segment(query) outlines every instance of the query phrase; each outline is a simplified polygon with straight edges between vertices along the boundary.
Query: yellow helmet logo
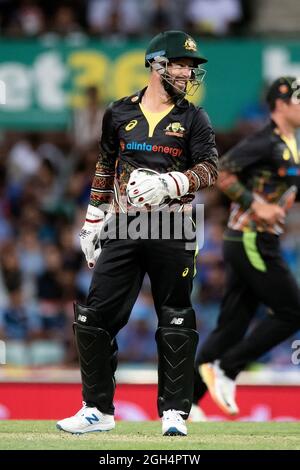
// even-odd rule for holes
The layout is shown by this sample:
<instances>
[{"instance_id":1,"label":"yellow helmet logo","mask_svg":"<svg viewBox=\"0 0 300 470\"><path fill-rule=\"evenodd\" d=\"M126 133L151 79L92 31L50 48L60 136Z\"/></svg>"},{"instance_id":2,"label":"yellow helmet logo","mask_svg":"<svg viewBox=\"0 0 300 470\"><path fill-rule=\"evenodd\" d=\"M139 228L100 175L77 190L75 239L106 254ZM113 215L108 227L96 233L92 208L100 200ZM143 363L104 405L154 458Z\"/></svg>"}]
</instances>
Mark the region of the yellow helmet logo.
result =
<instances>
[{"instance_id":1,"label":"yellow helmet logo","mask_svg":"<svg viewBox=\"0 0 300 470\"><path fill-rule=\"evenodd\" d=\"M126 131L130 131L131 130L137 125L138 121L136 120L132 120L126 125L125 129Z\"/></svg>"},{"instance_id":2,"label":"yellow helmet logo","mask_svg":"<svg viewBox=\"0 0 300 470\"><path fill-rule=\"evenodd\" d=\"M187 38L184 44L184 48L187 50L190 50L196 52L197 50L197 46L195 42L192 38L188 38L188 40Z\"/></svg>"},{"instance_id":3,"label":"yellow helmet logo","mask_svg":"<svg viewBox=\"0 0 300 470\"><path fill-rule=\"evenodd\" d=\"M182 273L182 277L186 277L187 276L189 272L189 268L187 266L187 269L186 267Z\"/></svg>"}]
</instances>

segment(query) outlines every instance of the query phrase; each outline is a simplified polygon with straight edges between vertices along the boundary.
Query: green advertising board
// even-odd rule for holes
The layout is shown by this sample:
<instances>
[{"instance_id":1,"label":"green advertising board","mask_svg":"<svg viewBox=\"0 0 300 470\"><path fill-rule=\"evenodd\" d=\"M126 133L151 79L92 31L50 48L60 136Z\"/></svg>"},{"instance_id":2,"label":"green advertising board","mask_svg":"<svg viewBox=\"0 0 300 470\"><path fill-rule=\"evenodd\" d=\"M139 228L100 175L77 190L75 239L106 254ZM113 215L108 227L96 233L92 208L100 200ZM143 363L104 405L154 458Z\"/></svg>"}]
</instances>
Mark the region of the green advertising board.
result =
<instances>
[{"instance_id":1,"label":"green advertising board","mask_svg":"<svg viewBox=\"0 0 300 470\"><path fill-rule=\"evenodd\" d=\"M0 86L0 124L1 128L44 129L52 129L67 128L72 108L82 106L85 86L98 85L105 103L133 93L145 85L149 71L144 68L144 51L147 44L147 40L122 42L88 40L77 46L64 41L56 42L50 45L40 40L2 40L0 44L0 83L5 87L5 104L3 100L3 86ZM233 126L244 107L258 100L263 84L270 81L283 74L300 76L300 42L292 41L225 40L198 40L199 48L208 59L207 72L203 86L192 100L196 103L202 105L208 112L215 128L225 130Z\"/></svg>"}]
</instances>

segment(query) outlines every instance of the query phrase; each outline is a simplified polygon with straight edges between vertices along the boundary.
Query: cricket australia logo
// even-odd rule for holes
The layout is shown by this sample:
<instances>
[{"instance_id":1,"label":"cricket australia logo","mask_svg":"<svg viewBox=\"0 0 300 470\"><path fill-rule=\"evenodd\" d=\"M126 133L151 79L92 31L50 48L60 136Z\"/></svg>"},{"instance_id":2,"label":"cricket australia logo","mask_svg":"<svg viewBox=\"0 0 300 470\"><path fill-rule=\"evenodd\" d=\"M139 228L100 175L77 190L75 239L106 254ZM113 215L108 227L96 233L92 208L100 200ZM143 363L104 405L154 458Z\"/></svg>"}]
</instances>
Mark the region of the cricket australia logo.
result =
<instances>
[{"instance_id":1,"label":"cricket australia logo","mask_svg":"<svg viewBox=\"0 0 300 470\"><path fill-rule=\"evenodd\" d=\"M165 134L168 135L172 136L183 137L186 131L186 129L182 126L180 122L172 122L174 123L170 123L164 130Z\"/></svg>"},{"instance_id":2,"label":"cricket australia logo","mask_svg":"<svg viewBox=\"0 0 300 470\"><path fill-rule=\"evenodd\" d=\"M197 47L195 42L192 38L188 38L188 40L187 38L184 44L184 48L187 50L190 50L195 52L197 51Z\"/></svg>"}]
</instances>

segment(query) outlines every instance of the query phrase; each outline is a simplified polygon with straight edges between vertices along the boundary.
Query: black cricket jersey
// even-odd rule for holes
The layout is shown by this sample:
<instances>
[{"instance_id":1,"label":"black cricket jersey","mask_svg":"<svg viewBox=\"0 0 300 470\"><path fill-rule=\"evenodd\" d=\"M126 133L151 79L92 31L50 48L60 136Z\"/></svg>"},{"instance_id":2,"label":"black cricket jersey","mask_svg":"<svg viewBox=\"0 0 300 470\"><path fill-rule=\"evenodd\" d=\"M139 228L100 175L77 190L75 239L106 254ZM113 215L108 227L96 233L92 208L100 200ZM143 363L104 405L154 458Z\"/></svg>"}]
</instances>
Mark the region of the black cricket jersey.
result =
<instances>
[{"instance_id":1,"label":"black cricket jersey","mask_svg":"<svg viewBox=\"0 0 300 470\"><path fill-rule=\"evenodd\" d=\"M235 174L241 182L253 195L253 199L279 204L287 209L294 203L295 193L287 191L294 185L299 189L300 183L300 147L297 135L292 139L288 139L281 134L275 123L271 121L262 129L243 140L227 152L220 160L220 170ZM277 234L282 233L283 229L279 224L272 227L267 227L254 220L254 216L249 207L245 208L240 203L232 202L231 207L228 227L235 230L248 230L267 231Z\"/></svg>"},{"instance_id":2,"label":"black cricket jersey","mask_svg":"<svg viewBox=\"0 0 300 470\"><path fill-rule=\"evenodd\" d=\"M181 100L162 113L150 113L144 110L141 101L145 88L138 93L115 102L106 110L103 120L99 159L97 163L95 176L92 187L91 198L91 204L97 206L102 202L109 202L113 197L113 186L115 194L115 201L126 194L126 186L132 171L138 168L147 168L162 173L174 171L184 172L190 181L189 193L193 193L199 189L212 185L217 180L217 152L215 142L215 136L208 117L203 109L195 106L185 99Z\"/></svg>"}]
</instances>

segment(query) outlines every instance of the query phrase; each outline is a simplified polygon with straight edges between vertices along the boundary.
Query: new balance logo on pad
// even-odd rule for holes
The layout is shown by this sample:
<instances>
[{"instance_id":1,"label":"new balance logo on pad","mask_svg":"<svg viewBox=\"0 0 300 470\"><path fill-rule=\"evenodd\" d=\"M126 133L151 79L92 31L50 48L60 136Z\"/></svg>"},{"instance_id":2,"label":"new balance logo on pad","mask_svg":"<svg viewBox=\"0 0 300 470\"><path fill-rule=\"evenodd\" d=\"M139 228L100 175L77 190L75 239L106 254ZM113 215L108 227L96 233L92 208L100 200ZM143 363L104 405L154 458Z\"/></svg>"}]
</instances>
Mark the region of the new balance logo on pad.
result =
<instances>
[{"instance_id":1,"label":"new balance logo on pad","mask_svg":"<svg viewBox=\"0 0 300 470\"><path fill-rule=\"evenodd\" d=\"M175 317L171 320L170 324L181 325L183 324L184 320L184 318L179 318Z\"/></svg>"}]
</instances>

